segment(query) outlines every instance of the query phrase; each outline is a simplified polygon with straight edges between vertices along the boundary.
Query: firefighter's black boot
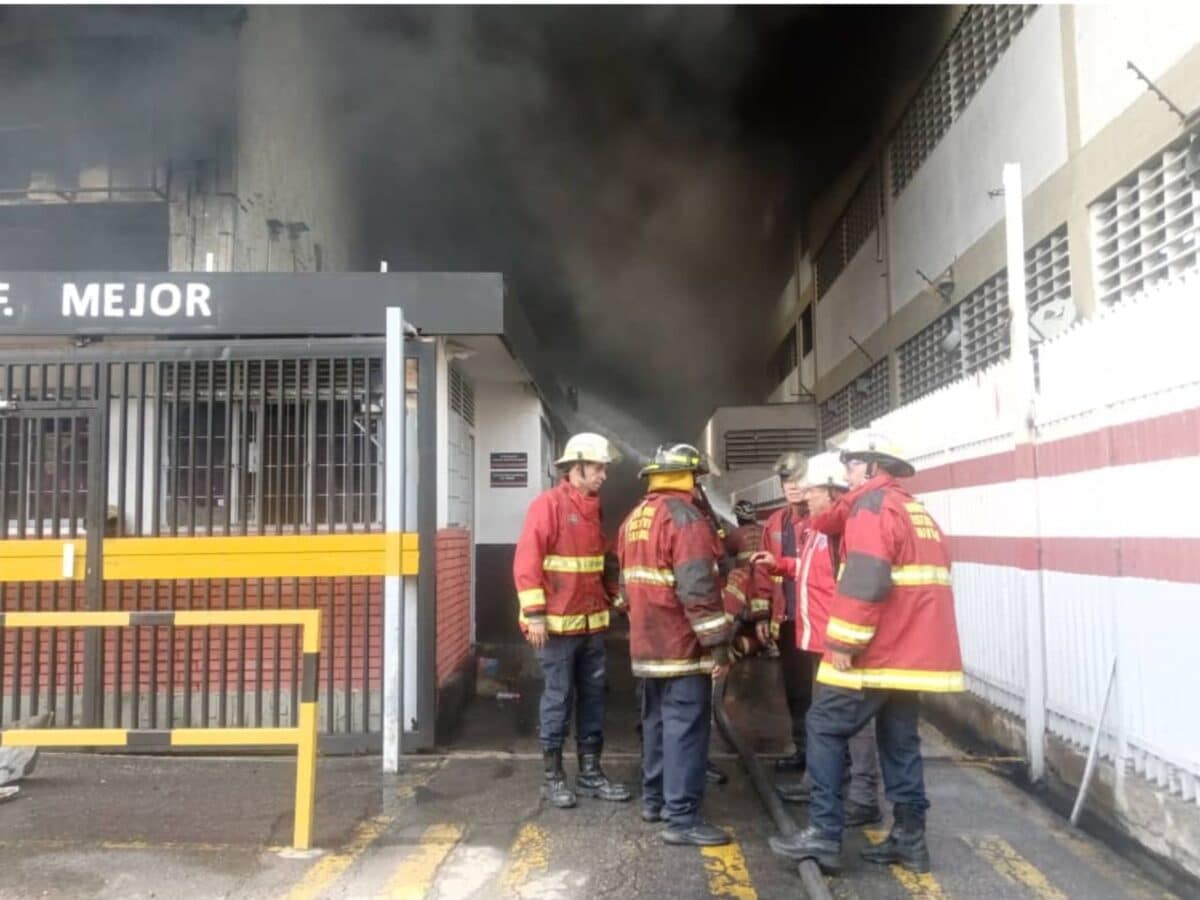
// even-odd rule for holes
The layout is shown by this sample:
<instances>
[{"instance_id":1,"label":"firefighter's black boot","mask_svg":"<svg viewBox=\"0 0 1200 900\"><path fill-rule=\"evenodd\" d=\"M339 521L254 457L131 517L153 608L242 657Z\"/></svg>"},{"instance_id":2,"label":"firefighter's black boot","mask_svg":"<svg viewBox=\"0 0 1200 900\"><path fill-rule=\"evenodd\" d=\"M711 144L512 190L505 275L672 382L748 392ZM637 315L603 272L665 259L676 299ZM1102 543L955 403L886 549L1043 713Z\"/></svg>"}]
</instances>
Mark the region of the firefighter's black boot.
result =
<instances>
[{"instance_id":1,"label":"firefighter's black boot","mask_svg":"<svg viewBox=\"0 0 1200 900\"><path fill-rule=\"evenodd\" d=\"M579 772L576 782L576 793L581 796L616 802L624 802L631 799L631 793L625 785L611 781L601 768L599 751L580 751L578 758L579 764Z\"/></svg>"},{"instance_id":2,"label":"firefighter's black boot","mask_svg":"<svg viewBox=\"0 0 1200 900\"><path fill-rule=\"evenodd\" d=\"M894 809L894 823L886 840L880 844L862 848L861 855L864 860L878 864L898 863L910 872L925 873L930 872L930 857L925 837L925 817L923 812L904 804L897 804Z\"/></svg>"},{"instance_id":3,"label":"firefighter's black boot","mask_svg":"<svg viewBox=\"0 0 1200 900\"><path fill-rule=\"evenodd\" d=\"M577 801L575 793L568 787L565 773L562 766L562 752L560 748L552 750L543 751L544 776L541 791L541 797L551 806L558 808L570 808L575 806Z\"/></svg>"},{"instance_id":4,"label":"firefighter's black boot","mask_svg":"<svg viewBox=\"0 0 1200 900\"><path fill-rule=\"evenodd\" d=\"M710 784L722 785L727 783L728 779L725 773L718 767L709 760L706 764L705 774L706 782Z\"/></svg>"},{"instance_id":5,"label":"firefighter's black boot","mask_svg":"<svg viewBox=\"0 0 1200 900\"><path fill-rule=\"evenodd\" d=\"M769 844L772 851L777 854L796 861L814 859L824 873L837 873L842 869L841 840L822 833L815 826L809 826L801 831L788 837L776 836L769 837Z\"/></svg>"}]
</instances>

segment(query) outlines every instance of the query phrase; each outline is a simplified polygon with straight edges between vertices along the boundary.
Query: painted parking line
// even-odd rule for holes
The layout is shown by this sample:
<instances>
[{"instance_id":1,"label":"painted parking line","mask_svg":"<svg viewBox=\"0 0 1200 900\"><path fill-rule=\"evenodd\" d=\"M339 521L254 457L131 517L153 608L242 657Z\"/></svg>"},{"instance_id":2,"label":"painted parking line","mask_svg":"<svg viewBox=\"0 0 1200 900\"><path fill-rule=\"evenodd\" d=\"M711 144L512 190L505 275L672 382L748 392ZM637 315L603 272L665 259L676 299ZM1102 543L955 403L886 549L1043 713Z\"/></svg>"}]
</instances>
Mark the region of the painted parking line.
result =
<instances>
[{"instance_id":1,"label":"painted parking line","mask_svg":"<svg viewBox=\"0 0 1200 900\"><path fill-rule=\"evenodd\" d=\"M1067 895L1052 886L1044 874L1018 852L1013 846L1003 839L994 835L963 835L962 840L984 859L1005 879L1025 887L1035 897L1045 900L1068 900Z\"/></svg>"},{"instance_id":2,"label":"painted parking line","mask_svg":"<svg viewBox=\"0 0 1200 900\"><path fill-rule=\"evenodd\" d=\"M911 872L897 864L892 864L889 868L895 878L911 896L920 900L948 900L947 896L934 876L929 873L920 874ZM887 837L887 831L877 828L864 828L863 832L872 844L880 843Z\"/></svg>"},{"instance_id":3,"label":"painted parking line","mask_svg":"<svg viewBox=\"0 0 1200 900\"><path fill-rule=\"evenodd\" d=\"M383 896L397 900L422 900L432 887L438 871L447 857L463 837L463 828L457 825L437 824L426 829L420 838L414 853L401 863L384 889Z\"/></svg>"},{"instance_id":4,"label":"painted parking line","mask_svg":"<svg viewBox=\"0 0 1200 900\"><path fill-rule=\"evenodd\" d=\"M287 896L287 900L310 900L317 897L350 867L386 830L394 820L392 816L377 816L359 824L349 842L337 851L329 853L308 869Z\"/></svg>"},{"instance_id":5,"label":"painted parking line","mask_svg":"<svg viewBox=\"0 0 1200 900\"><path fill-rule=\"evenodd\" d=\"M544 827L528 822L520 830L509 854L509 864L501 885L508 892L517 892L534 877L547 871L549 866L549 833Z\"/></svg>"},{"instance_id":6,"label":"painted parking line","mask_svg":"<svg viewBox=\"0 0 1200 900\"><path fill-rule=\"evenodd\" d=\"M752 883L743 853L732 829L726 829L735 839L728 845L701 848L701 854L704 858L710 896L735 898L735 900L758 900L758 894Z\"/></svg>"}]
</instances>

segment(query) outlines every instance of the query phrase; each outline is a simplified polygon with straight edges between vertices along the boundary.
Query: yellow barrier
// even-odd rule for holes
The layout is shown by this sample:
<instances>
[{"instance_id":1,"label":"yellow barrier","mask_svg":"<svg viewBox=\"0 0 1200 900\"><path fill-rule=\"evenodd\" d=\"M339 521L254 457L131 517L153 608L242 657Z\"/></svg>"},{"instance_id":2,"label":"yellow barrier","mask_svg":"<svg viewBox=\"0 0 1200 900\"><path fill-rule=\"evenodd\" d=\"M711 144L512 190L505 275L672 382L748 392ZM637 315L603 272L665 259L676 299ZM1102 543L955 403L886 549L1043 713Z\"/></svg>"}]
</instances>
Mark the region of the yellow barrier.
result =
<instances>
[{"instance_id":1,"label":"yellow barrier","mask_svg":"<svg viewBox=\"0 0 1200 900\"><path fill-rule=\"evenodd\" d=\"M317 676L320 641L320 611L315 609L290 609L286 610L209 610L125 612L22 612L0 613L0 633L7 628L118 627L136 626L235 627L262 625L301 626L303 661L298 725L290 728L188 728L153 730L109 728L69 729L13 729L0 731L0 746L133 747L143 749L189 746L226 746L230 745L297 746L293 847L307 850L311 845L316 779L317 713Z\"/></svg>"},{"instance_id":2,"label":"yellow barrier","mask_svg":"<svg viewBox=\"0 0 1200 900\"><path fill-rule=\"evenodd\" d=\"M122 580L367 576L400 576L417 574L419 567L418 535L414 533L378 533L247 536L141 537L103 538L103 577L105 581ZM86 541L80 538L0 540L0 582L84 580L86 570ZM64 555L72 554L69 574L64 574Z\"/></svg>"}]
</instances>

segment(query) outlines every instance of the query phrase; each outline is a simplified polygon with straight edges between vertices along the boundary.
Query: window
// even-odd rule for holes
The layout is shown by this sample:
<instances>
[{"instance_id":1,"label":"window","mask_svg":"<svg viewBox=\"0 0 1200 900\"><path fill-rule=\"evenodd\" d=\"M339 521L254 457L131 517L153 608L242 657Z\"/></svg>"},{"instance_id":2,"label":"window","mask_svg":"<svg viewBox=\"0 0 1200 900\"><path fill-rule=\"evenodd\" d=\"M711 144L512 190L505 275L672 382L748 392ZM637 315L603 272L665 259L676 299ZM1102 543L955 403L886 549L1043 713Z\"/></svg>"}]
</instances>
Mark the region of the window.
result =
<instances>
[{"instance_id":1,"label":"window","mask_svg":"<svg viewBox=\"0 0 1200 900\"><path fill-rule=\"evenodd\" d=\"M724 465L727 470L771 467L784 452L795 451L808 455L817 451L817 434L813 428L762 428L758 429L732 430L724 432Z\"/></svg>"},{"instance_id":2,"label":"window","mask_svg":"<svg viewBox=\"0 0 1200 900\"><path fill-rule=\"evenodd\" d=\"M900 403L908 403L966 375L980 370L1008 356L1011 344L1007 271L1002 269L969 294L955 309L945 314L899 347ZM1071 299L1070 263L1067 229L1064 223L1025 252L1027 306L1030 314L1053 300Z\"/></svg>"},{"instance_id":3,"label":"window","mask_svg":"<svg viewBox=\"0 0 1200 900\"><path fill-rule=\"evenodd\" d=\"M882 186L877 168L872 167L859 184L845 209L834 225L814 260L814 275L816 283L816 296L819 300L830 288L838 276L878 226L883 209Z\"/></svg>"},{"instance_id":4,"label":"window","mask_svg":"<svg viewBox=\"0 0 1200 900\"><path fill-rule=\"evenodd\" d=\"M0 487L5 527L10 535L37 536L77 533L85 529L89 463L89 419L82 416L53 416L19 417L0 417Z\"/></svg>"},{"instance_id":5,"label":"window","mask_svg":"<svg viewBox=\"0 0 1200 900\"><path fill-rule=\"evenodd\" d=\"M792 372L797 366L797 327L793 326L772 355L769 372L773 385L777 386L787 379Z\"/></svg>"},{"instance_id":6,"label":"window","mask_svg":"<svg viewBox=\"0 0 1200 900\"><path fill-rule=\"evenodd\" d=\"M1110 304L1120 302L1140 293L1157 282L1169 279L1186 270L1198 267L1197 230L1200 226L1200 195L1187 170L1188 137L1185 136L1149 161L1093 203L1090 208L1094 233L1094 255L1100 301Z\"/></svg>"},{"instance_id":7,"label":"window","mask_svg":"<svg viewBox=\"0 0 1200 900\"><path fill-rule=\"evenodd\" d=\"M813 304L810 303L801 314L800 324L801 330L801 359L805 358L813 351L814 345L813 314Z\"/></svg>"},{"instance_id":8,"label":"window","mask_svg":"<svg viewBox=\"0 0 1200 900\"><path fill-rule=\"evenodd\" d=\"M891 399L888 372L888 361L886 357L875 363L868 369L821 404L820 409L822 428L822 436L826 439L847 429L866 427L875 419L890 411Z\"/></svg>"},{"instance_id":9,"label":"window","mask_svg":"<svg viewBox=\"0 0 1200 900\"><path fill-rule=\"evenodd\" d=\"M222 362L164 363L160 369L162 422L157 475L160 486L160 526L168 533L229 529L343 528L355 525L379 525L382 521L382 370L378 359L278 359Z\"/></svg>"},{"instance_id":10,"label":"window","mask_svg":"<svg viewBox=\"0 0 1200 900\"><path fill-rule=\"evenodd\" d=\"M977 92L1003 53L1036 9L1033 5L978 5L968 7L952 37L898 124L890 142L889 151L892 197L900 194Z\"/></svg>"}]
</instances>

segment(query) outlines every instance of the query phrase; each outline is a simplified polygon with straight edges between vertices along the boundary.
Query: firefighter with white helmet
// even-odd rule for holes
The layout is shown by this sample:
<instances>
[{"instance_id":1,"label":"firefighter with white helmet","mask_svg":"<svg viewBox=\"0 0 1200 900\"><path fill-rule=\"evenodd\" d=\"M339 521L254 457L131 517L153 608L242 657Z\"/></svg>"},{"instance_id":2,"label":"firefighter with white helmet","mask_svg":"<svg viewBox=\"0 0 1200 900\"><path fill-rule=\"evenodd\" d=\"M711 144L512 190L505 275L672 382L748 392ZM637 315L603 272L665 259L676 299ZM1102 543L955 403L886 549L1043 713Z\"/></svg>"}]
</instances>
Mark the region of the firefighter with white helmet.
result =
<instances>
[{"instance_id":1,"label":"firefighter with white helmet","mask_svg":"<svg viewBox=\"0 0 1200 900\"><path fill-rule=\"evenodd\" d=\"M927 800L920 749L918 692L962 692L963 672L955 619L949 557L942 531L923 505L898 482L916 471L898 446L883 433L865 430L854 432L839 452L849 490L845 498L813 525L840 537L840 556L845 560L830 607L823 658L817 674L818 689L808 716L808 769L813 785L808 828L789 838L772 837L772 850L793 859L815 859L824 869L840 868L841 837L845 822L841 785L848 740L873 718L887 796L893 803L894 823L885 842L862 849L862 858L878 864L898 863L913 872L929 872L930 860L925 835Z\"/></svg>"},{"instance_id":2,"label":"firefighter with white helmet","mask_svg":"<svg viewBox=\"0 0 1200 900\"><path fill-rule=\"evenodd\" d=\"M849 489L838 452L825 452L808 459L804 495L809 510L811 526L796 557L773 558L770 554L756 554L752 559L795 583L796 599L795 635L796 649L815 676L824 648L825 632L835 588L836 573L841 562L839 534L828 535L821 530L826 515L832 512ZM845 827L856 827L881 821L878 799L878 762L873 728L868 724L849 740L850 778L846 808ZM811 798L808 777L798 781L778 784L776 790L788 802L805 803Z\"/></svg>"},{"instance_id":3,"label":"firefighter with white helmet","mask_svg":"<svg viewBox=\"0 0 1200 900\"><path fill-rule=\"evenodd\" d=\"M806 763L805 745L806 737L805 719L812 695L812 668L796 650L795 631L796 594L794 581L775 575L774 580L771 621L760 625L758 635L761 642L766 644L773 640L777 644L794 748L792 755L776 760L777 771L803 774ZM791 451L781 455L775 463L774 470L780 481L786 504L771 514L764 524L761 539L761 548L776 557L796 556L802 546L808 530L808 511L804 496L807 459L802 453Z\"/></svg>"},{"instance_id":4,"label":"firefighter with white helmet","mask_svg":"<svg viewBox=\"0 0 1200 900\"><path fill-rule=\"evenodd\" d=\"M599 492L606 479L608 466L620 458L607 439L595 433L582 433L571 437L556 464L563 476L559 484L538 496L529 507L515 553L513 572L520 607L519 620L523 633L536 652L545 678L539 712L539 737L543 753L544 774L541 795L552 807L574 807L578 795L623 802L632 796L627 788L608 779L600 765L605 714L606 670L605 636L609 626L610 609L619 604L614 565L606 566L606 541L602 530ZM562 764L562 748L575 710L579 771L574 791L568 786Z\"/></svg>"}]
</instances>

